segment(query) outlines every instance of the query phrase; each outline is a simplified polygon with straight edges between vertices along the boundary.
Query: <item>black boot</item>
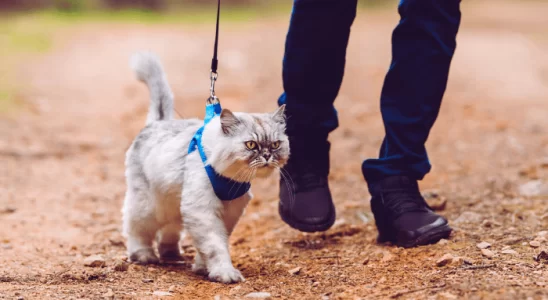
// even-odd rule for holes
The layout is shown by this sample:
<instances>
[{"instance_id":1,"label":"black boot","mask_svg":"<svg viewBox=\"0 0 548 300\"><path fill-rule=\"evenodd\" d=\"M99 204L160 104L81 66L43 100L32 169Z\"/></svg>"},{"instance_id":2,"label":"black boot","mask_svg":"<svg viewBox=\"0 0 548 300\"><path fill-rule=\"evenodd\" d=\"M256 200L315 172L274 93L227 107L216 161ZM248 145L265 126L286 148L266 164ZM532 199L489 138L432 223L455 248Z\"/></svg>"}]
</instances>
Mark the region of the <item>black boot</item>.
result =
<instances>
[{"instance_id":1,"label":"black boot","mask_svg":"<svg viewBox=\"0 0 548 300\"><path fill-rule=\"evenodd\" d=\"M420 193L418 185L416 181L404 176L392 176L370 186L370 192L372 196L371 202L371 206L379 233L377 242L391 242L399 246L406 248L435 243L441 239L449 236L452 230L449 226L447 220L434 212L428 205Z\"/></svg>"},{"instance_id":2,"label":"black boot","mask_svg":"<svg viewBox=\"0 0 548 300\"><path fill-rule=\"evenodd\" d=\"M329 153L330 145L326 136L320 137L312 137L294 137L290 138L291 155L287 165L283 168L280 183L280 193L279 212L282 219L293 228L305 232L325 231L333 225L336 215L328 183L329 163Z\"/></svg>"}]
</instances>

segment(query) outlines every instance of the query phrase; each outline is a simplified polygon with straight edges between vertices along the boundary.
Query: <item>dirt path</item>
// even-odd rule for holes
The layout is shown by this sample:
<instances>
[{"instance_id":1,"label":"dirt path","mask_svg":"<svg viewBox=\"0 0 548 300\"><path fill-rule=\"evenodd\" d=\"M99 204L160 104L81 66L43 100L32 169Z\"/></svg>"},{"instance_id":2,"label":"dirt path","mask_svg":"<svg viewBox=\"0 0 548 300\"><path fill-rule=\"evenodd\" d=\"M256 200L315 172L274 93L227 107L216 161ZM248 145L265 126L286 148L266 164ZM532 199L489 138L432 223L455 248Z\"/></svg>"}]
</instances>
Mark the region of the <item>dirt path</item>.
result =
<instances>
[{"instance_id":1,"label":"dirt path","mask_svg":"<svg viewBox=\"0 0 548 300\"><path fill-rule=\"evenodd\" d=\"M442 112L427 145L435 169L422 184L424 191L437 191L438 198L429 198L430 203L448 202L440 212L449 218L456 231L449 240L429 247L406 249L373 244L376 233L368 202L369 197L359 169L362 159L376 155L383 131L378 108L378 95L390 57L390 32L397 19L394 13L377 12L361 13L353 29L346 76L338 102L342 126L330 137L333 143L331 180L338 213L337 225L324 234L302 234L288 228L277 216L277 181L254 182L255 198L231 239L233 260L248 281L230 286L209 282L189 272L194 250L186 242L184 265L145 267L130 265L128 271L115 271L126 251L120 233L120 210L124 192L123 157L129 143L143 125L148 104L146 88L134 80L127 65L129 55L138 49L150 49L161 55L176 96L176 109L185 116L201 116L207 89L211 28L182 26L94 25L66 29L56 50L21 67L20 79L26 84L24 112L0 118L0 299L45 299L152 298L155 291L170 292L174 299L223 299L242 298L252 292L266 292L276 299L374 299L378 298L491 299L548 299L548 258L535 259L548 244L548 34L547 4L539 2L465 4L463 25ZM249 26L225 26L221 42L221 78L217 89L224 106L235 110L258 111L273 109L281 88L281 59L287 22L283 20ZM83 267L85 257L96 254L104 255L107 265L102 268ZM435 262L447 253L461 258L440 267ZM485 240L495 256L484 256L476 244ZM301 268L295 275L289 270Z\"/></svg>"}]
</instances>

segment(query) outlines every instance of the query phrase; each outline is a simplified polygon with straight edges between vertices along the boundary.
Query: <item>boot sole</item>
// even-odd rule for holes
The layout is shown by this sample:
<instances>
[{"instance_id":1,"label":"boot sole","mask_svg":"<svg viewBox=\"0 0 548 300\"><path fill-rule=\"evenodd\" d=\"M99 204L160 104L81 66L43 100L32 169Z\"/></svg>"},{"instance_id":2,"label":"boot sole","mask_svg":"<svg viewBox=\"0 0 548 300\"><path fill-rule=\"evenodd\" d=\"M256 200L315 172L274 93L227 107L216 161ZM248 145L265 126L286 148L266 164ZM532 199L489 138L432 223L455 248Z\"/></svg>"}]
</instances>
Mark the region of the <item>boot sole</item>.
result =
<instances>
[{"instance_id":1,"label":"boot sole","mask_svg":"<svg viewBox=\"0 0 548 300\"><path fill-rule=\"evenodd\" d=\"M304 223L296 222L291 218L286 217L282 211L280 205L278 208L281 219L287 224L294 229L304 232L310 233L327 231L328 229L332 227L336 219L336 215L334 206L332 206L333 213L327 222L322 224L308 224Z\"/></svg>"},{"instance_id":2,"label":"boot sole","mask_svg":"<svg viewBox=\"0 0 548 300\"><path fill-rule=\"evenodd\" d=\"M396 245L405 248L411 248L423 245L427 245L436 243L441 239L449 237L453 229L447 224L438 227L432 230L421 235L415 239L411 241L396 241Z\"/></svg>"}]
</instances>

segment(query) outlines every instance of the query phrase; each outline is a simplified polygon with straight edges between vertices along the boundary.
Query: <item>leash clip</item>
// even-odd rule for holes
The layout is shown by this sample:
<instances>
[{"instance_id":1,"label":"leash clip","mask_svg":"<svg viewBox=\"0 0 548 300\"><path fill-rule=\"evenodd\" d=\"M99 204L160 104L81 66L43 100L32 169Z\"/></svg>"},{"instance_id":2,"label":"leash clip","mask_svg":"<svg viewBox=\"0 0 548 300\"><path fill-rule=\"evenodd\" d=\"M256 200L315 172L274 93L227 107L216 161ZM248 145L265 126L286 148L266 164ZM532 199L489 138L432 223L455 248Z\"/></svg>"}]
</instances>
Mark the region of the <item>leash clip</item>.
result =
<instances>
[{"instance_id":1,"label":"leash clip","mask_svg":"<svg viewBox=\"0 0 548 300\"><path fill-rule=\"evenodd\" d=\"M211 82L210 87L210 97L213 98L215 97L215 84L218 77L218 73L211 71L210 74L210 78Z\"/></svg>"},{"instance_id":2,"label":"leash clip","mask_svg":"<svg viewBox=\"0 0 548 300\"><path fill-rule=\"evenodd\" d=\"M211 71L210 74L210 81L211 79L210 88L210 97L207 99L206 104L215 104L219 103L219 99L218 98L215 94L215 84L218 77L218 73L216 72Z\"/></svg>"}]
</instances>

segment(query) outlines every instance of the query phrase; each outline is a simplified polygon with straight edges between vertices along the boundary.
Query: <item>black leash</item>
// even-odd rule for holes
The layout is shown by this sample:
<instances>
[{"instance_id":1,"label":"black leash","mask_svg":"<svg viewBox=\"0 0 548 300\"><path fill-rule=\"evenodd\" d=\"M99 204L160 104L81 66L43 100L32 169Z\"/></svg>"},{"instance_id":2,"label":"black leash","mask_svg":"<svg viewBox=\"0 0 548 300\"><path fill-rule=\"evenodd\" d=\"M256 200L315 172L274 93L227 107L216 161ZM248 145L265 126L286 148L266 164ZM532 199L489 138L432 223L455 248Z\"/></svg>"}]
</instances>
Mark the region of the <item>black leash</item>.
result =
<instances>
[{"instance_id":1,"label":"black leash","mask_svg":"<svg viewBox=\"0 0 548 300\"><path fill-rule=\"evenodd\" d=\"M218 0L217 14L216 23L216 29L214 47L213 57L211 65L211 72L216 74L217 73L218 61L217 55L218 51L218 42L219 30L220 10L220 0Z\"/></svg>"},{"instance_id":2,"label":"black leash","mask_svg":"<svg viewBox=\"0 0 548 300\"><path fill-rule=\"evenodd\" d=\"M217 69L218 67L218 40L219 34L220 12L220 0L218 0L217 14L216 21L216 28L214 45L213 56L211 64L210 79L211 79L210 92L210 97L208 100L208 104L218 100L215 94L215 83L218 77Z\"/></svg>"}]
</instances>

